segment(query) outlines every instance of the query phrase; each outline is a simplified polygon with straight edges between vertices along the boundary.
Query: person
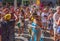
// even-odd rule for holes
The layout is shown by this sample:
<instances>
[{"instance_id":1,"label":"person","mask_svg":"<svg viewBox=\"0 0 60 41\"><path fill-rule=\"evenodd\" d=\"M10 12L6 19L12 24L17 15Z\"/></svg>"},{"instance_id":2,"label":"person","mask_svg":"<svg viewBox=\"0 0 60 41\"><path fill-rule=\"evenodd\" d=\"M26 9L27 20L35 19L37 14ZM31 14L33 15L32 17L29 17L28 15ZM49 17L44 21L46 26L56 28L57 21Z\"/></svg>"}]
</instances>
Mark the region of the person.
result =
<instances>
[{"instance_id":1,"label":"person","mask_svg":"<svg viewBox=\"0 0 60 41\"><path fill-rule=\"evenodd\" d=\"M37 33L36 26L37 28L36 20L35 18L32 23L32 41L37 41L36 35L37 37ZM35 33L36 33L36 34L35 35Z\"/></svg>"},{"instance_id":2,"label":"person","mask_svg":"<svg viewBox=\"0 0 60 41\"><path fill-rule=\"evenodd\" d=\"M59 17L58 23L57 34L60 34L60 19Z\"/></svg>"},{"instance_id":3,"label":"person","mask_svg":"<svg viewBox=\"0 0 60 41\"><path fill-rule=\"evenodd\" d=\"M50 30L50 34L53 35L53 11L51 7L49 10L48 22L48 30Z\"/></svg>"},{"instance_id":4,"label":"person","mask_svg":"<svg viewBox=\"0 0 60 41\"><path fill-rule=\"evenodd\" d=\"M23 8L21 10L21 14L22 26L21 25L22 29L22 35L24 32L24 22L25 14Z\"/></svg>"},{"instance_id":5,"label":"person","mask_svg":"<svg viewBox=\"0 0 60 41\"><path fill-rule=\"evenodd\" d=\"M56 40L60 41L59 40L60 38L59 34L60 36L60 17L58 20L58 26L56 32L57 32L56 36Z\"/></svg>"},{"instance_id":6,"label":"person","mask_svg":"<svg viewBox=\"0 0 60 41\"><path fill-rule=\"evenodd\" d=\"M8 41L15 41L15 40L14 36L15 38L14 31L15 23L16 19L16 15L10 11L9 10L8 8L8 12L5 13L3 17L3 22L2 23L3 29L3 33L5 32L6 37L5 35L4 37L4 34L1 36L3 37L2 41L5 41L3 40ZM4 27L5 25L5 29ZM8 40L7 38L8 36ZM4 31L4 30L5 30L6 31Z\"/></svg>"},{"instance_id":7,"label":"person","mask_svg":"<svg viewBox=\"0 0 60 41\"><path fill-rule=\"evenodd\" d=\"M2 41L8 41L9 40L9 36L11 35L8 34L10 30L9 31L9 26L7 25L10 25L6 22L9 21L11 18L11 14L5 14L3 17L2 24L1 22L2 28ZM8 36L8 40L7 38Z\"/></svg>"},{"instance_id":8,"label":"person","mask_svg":"<svg viewBox=\"0 0 60 41\"><path fill-rule=\"evenodd\" d=\"M57 10L55 14L53 16L53 23L54 35L54 41L56 41L56 32L58 25L58 21L60 17L60 6L57 6L56 10Z\"/></svg>"},{"instance_id":9,"label":"person","mask_svg":"<svg viewBox=\"0 0 60 41\"><path fill-rule=\"evenodd\" d=\"M22 24L21 19L21 15L19 11L17 14L18 20L17 21L17 25L19 29L18 31L19 35L17 36L20 36L21 30L21 22Z\"/></svg>"},{"instance_id":10,"label":"person","mask_svg":"<svg viewBox=\"0 0 60 41\"><path fill-rule=\"evenodd\" d=\"M41 17L42 16L36 16L37 24L38 25L36 29L38 33L37 34L37 41L42 41L40 40L41 38L41 29L42 31L41 27L42 29Z\"/></svg>"},{"instance_id":11,"label":"person","mask_svg":"<svg viewBox=\"0 0 60 41\"><path fill-rule=\"evenodd\" d=\"M44 9L41 15L41 19L43 27L41 28L46 29L47 29L47 21L49 13L48 12L48 8L44 8Z\"/></svg>"},{"instance_id":12,"label":"person","mask_svg":"<svg viewBox=\"0 0 60 41\"><path fill-rule=\"evenodd\" d=\"M25 31L28 27L27 24L28 26L29 16L30 12L28 7L27 6L24 16L25 16L24 19L24 25Z\"/></svg>"},{"instance_id":13,"label":"person","mask_svg":"<svg viewBox=\"0 0 60 41\"><path fill-rule=\"evenodd\" d=\"M11 18L8 22L7 20L8 25L8 29L9 41L15 41L15 37L14 39L15 35L14 33L16 32L14 32L15 30L14 31L15 23L17 18L15 14L13 13L9 13L11 14ZM10 32L10 33L9 34L9 32Z\"/></svg>"},{"instance_id":14,"label":"person","mask_svg":"<svg viewBox=\"0 0 60 41\"><path fill-rule=\"evenodd\" d=\"M2 27L1 29L2 25L1 27L2 17L2 13L0 11L0 41L3 41L1 40L2 38L1 34L2 36Z\"/></svg>"}]
</instances>

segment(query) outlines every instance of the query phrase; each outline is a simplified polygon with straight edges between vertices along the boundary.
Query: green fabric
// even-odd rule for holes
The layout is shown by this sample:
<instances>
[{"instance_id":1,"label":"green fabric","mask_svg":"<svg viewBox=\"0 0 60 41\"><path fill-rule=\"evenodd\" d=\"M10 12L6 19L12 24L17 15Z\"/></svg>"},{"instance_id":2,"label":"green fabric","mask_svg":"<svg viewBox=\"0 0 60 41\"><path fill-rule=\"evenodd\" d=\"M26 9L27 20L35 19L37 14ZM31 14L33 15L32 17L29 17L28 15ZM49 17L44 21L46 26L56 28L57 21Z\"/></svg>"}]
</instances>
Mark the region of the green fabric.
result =
<instances>
[{"instance_id":1,"label":"green fabric","mask_svg":"<svg viewBox=\"0 0 60 41\"><path fill-rule=\"evenodd\" d=\"M19 23L17 25L20 29L20 23Z\"/></svg>"}]
</instances>

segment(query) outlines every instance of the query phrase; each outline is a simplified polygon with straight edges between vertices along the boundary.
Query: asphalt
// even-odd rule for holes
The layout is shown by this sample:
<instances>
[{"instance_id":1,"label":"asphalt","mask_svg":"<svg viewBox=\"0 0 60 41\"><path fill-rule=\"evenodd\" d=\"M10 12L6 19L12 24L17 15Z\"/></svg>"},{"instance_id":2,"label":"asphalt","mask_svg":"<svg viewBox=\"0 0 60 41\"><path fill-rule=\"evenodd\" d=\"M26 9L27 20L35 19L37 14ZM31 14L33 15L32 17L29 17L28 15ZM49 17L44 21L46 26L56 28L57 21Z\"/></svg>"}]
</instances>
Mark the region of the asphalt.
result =
<instances>
[{"instance_id":1,"label":"asphalt","mask_svg":"<svg viewBox=\"0 0 60 41\"><path fill-rule=\"evenodd\" d=\"M18 37L17 29L15 35L15 40L18 41L29 41L30 37L30 36L27 30L25 31L24 32L24 33L19 36ZM42 41L53 41L53 37L50 37L50 34L47 32L45 32L41 34L41 37ZM17 27L14 28L19 29Z\"/></svg>"}]
</instances>

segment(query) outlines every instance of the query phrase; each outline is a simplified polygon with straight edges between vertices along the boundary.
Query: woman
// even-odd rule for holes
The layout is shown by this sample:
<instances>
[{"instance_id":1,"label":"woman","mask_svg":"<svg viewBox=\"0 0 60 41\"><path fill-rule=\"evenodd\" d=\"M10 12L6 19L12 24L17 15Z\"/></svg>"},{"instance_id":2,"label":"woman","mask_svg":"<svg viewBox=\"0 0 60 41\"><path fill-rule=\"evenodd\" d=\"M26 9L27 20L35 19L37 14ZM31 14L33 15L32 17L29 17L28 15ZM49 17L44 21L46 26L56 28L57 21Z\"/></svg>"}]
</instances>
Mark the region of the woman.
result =
<instances>
[{"instance_id":1,"label":"woman","mask_svg":"<svg viewBox=\"0 0 60 41\"><path fill-rule=\"evenodd\" d=\"M35 18L32 23L32 41L37 41L37 33L36 26L37 28L36 20Z\"/></svg>"},{"instance_id":2,"label":"woman","mask_svg":"<svg viewBox=\"0 0 60 41\"><path fill-rule=\"evenodd\" d=\"M57 6L56 11L56 13L54 13L53 18L53 24L54 36L54 41L56 41L56 32L58 25L58 21L60 17L60 6Z\"/></svg>"},{"instance_id":3,"label":"woman","mask_svg":"<svg viewBox=\"0 0 60 41\"><path fill-rule=\"evenodd\" d=\"M48 29L50 30L50 34L53 35L53 11L51 7L49 10L48 22Z\"/></svg>"},{"instance_id":4,"label":"woman","mask_svg":"<svg viewBox=\"0 0 60 41\"><path fill-rule=\"evenodd\" d=\"M21 30L21 20L20 15L21 17L20 10L18 8L16 11L17 18L17 22L18 30L19 35L17 36L20 36Z\"/></svg>"},{"instance_id":5,"label":"woman","mask_svg":"<svg viewBox=\"0 0 60 41\"><path fill-rule=\"evenodd\" d=\"M41 19L44 31L45 30L47 29L47 21L49 13L48 11L49 9L48 8L44 8L44 9L41 15Z\"/></svg>"},{"instance_id":6,"label":"woman","mask_svg":"<svg viewBox=\"0 0 60 41\"><path fill-rule=\"evenodd\" d=\"M40 41L41 31L42 25L40 19L39 21L40 17L36 17L39 19L36 20L37 24L36 31L37 29L37 41Z\"/></svg>"},{"instance_id":7,"label":"woman","mask_svg":"<svg viewBox=\"0 0 60 41\"><path fill-rule=\"evenodd\" d=\"M2 37L1 38L2 32L1 25L2 19L2 15L0 11L0 41L2 41L1 39Z\"/></svg>"}]
</instances>

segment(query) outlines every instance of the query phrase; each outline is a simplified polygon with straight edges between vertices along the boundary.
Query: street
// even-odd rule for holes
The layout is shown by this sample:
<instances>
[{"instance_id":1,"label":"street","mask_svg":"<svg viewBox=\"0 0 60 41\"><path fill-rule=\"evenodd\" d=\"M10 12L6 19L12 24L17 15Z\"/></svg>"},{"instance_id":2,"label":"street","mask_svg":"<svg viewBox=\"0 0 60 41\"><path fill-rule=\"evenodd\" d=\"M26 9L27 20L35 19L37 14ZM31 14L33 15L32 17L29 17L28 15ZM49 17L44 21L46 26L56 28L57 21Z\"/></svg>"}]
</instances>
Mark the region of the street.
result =
<instances>
[{"instance_id":1,"label":"street","mask_svg":"<svg viewBox=\"0 0 60 41\"><path fill-rule=\"evenodd\" d=\"M27 32L29 31L24 31L24 33L19 36L18 37L18 33L15 33L15 34L16 38L15 36L16 41L29 41L30 37L29 33ZM53 41L53 37L50 37L50 35L47 31L44 35L42 33L41 36L41 41L49 41L47 40L52 41ZM17 25L15 28L18 29Z\"/></svg>"}]
</instances>

